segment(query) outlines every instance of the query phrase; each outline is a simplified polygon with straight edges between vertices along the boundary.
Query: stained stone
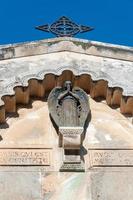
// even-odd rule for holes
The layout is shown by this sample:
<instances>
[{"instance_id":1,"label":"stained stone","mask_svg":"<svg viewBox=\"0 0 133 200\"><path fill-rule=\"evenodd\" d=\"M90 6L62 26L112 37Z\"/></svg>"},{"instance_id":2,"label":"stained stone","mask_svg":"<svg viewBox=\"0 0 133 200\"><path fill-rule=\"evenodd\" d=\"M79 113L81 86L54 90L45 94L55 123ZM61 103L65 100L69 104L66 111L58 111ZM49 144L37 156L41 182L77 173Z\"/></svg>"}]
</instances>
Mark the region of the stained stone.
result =
<instances>
[{"instance_id":1,"label":"stained stone","mask_svg":"<svg viewBox=\"0 0 133 200\"><path fill-rule=\"evenodd\" d=\"M26 43L0 46L0 148L0 200L107 200L133 200L133 123L133 84L132 80L133 68L133 48L78 39L66 38L59 38ZM55 86L62 87L65 81L71 81L75 87L79 87L87 93L87 99L89 99L90 111L87 121L88 125L73 127L68 126L70 122L78 123L79 119L75 119L69 118L67 126L57 127L49 114L48 101L48 97L50 92ZM76 117L74 103L70 105L74 112L72 116ZM68 109L65 116L65 108L63 111L65 117L69 115ZM65 139L63 138L64 133Z\"/></svg>"}]
</instances>

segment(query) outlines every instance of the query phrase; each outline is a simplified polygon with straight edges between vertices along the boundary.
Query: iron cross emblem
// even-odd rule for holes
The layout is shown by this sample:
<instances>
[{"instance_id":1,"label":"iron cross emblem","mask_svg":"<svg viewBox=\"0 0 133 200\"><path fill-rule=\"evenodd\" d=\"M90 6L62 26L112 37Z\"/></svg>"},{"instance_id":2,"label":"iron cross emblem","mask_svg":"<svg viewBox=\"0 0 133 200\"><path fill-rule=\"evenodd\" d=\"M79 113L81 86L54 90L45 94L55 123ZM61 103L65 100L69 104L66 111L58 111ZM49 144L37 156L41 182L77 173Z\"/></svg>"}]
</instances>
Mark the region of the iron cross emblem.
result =
<instances>
[{"instance_id":1,"label":"iron cross emblem","mask_svg":"<svg viewBox=\"0 0 133 200\"><path fill-rule=\"evenodd\" d=\"M94 28L86 26L80 25L77 24L68 18L68 17L63 16L61 17L55 22L50 25L48 25L48 24L35 27L36 29L47 32L51 32L52 33L58 37L72 37L79 33L82 33L90 31L94 29Z\"/></svg>"}]
</instances>

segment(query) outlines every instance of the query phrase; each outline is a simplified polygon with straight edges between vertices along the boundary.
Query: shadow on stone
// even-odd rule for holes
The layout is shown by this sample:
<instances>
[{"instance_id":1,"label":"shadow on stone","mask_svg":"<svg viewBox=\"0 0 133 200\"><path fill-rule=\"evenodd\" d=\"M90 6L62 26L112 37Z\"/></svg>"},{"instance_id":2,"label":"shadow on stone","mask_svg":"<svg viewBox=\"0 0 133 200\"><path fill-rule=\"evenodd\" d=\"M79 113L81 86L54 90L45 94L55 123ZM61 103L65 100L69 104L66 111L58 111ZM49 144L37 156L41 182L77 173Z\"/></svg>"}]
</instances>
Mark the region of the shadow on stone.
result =
<instances>
[{"instance_id":1,"label":"shadow on stone","mask_svg":"<svg viewBox=\"0 0 133 200\"><path fill-rule=\"evenodd\" d=\"M0 136L0 141L4 140L3 139L1 135Z\"/></svg>"},{"instance_id":2,"label":"shadow on stone","mask_svg":"<svg viewBox=\"0 0 133 200\"><path fill-rule=\"evenodd\" d=\"M125 113L127 114L122 114L127 118L132 118L133 116L133 114Z\"/></svg>"},{"instance_id":3,"label":"shadow on stone","mask_svg":"<svg viewBox=\"0 0 133 200\"><path fill-rule=\"evenodd\" d=\"M85 138L87 129L89 125L89 121L90 122L92 117L91 110L90 111L85 122L84 127L84 133L82 139L82 143Z\"/></svg>"},{"instance_id":4,"label":"shadow on stone","mask_svg":"<svg viewBox=\"0 0 133 200\"><path fill-rule=\"evenodd\" d=\"M0 129L5 129L9 128L8 122L7 124L6 122L1 124L0 125Z\"/></svg>"},{"instance_id":5,"label":"shadow on stone","mask_svg":"<svg viewBox=\"0 0 133 200\"><path fill-rule=\"evenodd\" d=\"M100 97L96 97L93 99L97 102L100 102L106 99L104 98L106 97L98 96Z\"/></svg>"},{"instance_id":6,"label":"shadow on stone","mask_svg":"<svg viewBox=\"0 0 133 200\"><path fill-rule=\"evenodd\" d=\"M114 104L116 105L111 105L112 110L113 109L115 109L119 108L119 105L118 105Z\"/></svg>"},{"instance_id":7,"label":"shadow on stone","mask_svg":"<svg viewBox=\"0 0 133 200\"><path fill-rule=\"evenodd\" d=\"M80 153L81 159L84 163L85 162L84 157L87 153L87 149L83 146L81 146Z\"/></svg>"}]
</instances>

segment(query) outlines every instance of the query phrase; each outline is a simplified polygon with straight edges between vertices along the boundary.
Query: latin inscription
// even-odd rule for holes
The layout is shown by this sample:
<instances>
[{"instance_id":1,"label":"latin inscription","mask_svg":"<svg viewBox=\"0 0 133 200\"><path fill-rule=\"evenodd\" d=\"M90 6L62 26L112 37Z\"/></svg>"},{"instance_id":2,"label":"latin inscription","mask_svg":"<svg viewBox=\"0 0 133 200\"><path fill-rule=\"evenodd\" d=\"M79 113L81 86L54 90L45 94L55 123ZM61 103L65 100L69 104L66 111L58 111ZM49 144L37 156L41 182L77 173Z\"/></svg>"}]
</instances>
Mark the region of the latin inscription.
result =
<instances>
[{"instance_id":1,"label":"latin inscription","mask_svg":"<svg viewBox=\"0 0 133 200\"><path fill-rule=\"evenodd\" d=\"M133 150L89 150L89 153L91 166L97 167L100 166L133 166Z\"/></svg>"},{"instance_id":2,"label":"latin inscription","mask_svg":"<svg viewBox=\"0 0 133 200\"><path fill-rule=\"evenodd\" d=\"M0 149L0 165L2 166L6 165L10 166L15 165L39 165L37 166L42 165L44 166L47 165L49 166L50 165L51 155L51 150L37 149Z\"/></svg>"}]
</instances>

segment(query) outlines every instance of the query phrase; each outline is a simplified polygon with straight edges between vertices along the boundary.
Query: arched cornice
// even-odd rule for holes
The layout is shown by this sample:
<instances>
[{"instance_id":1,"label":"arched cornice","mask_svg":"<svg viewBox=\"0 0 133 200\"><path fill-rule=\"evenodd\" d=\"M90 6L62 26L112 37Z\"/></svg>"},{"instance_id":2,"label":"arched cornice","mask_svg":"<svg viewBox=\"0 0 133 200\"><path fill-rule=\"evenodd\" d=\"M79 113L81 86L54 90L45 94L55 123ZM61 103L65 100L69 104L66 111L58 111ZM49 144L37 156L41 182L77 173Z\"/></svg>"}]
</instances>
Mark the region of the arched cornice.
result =
<instances>
[{"instance_id":1,"label":"arched cornice","mask_svg":"<svg viewBox=\"0 0 133 200\"><path fill-rule=\"evenodd\" d=\"M59 38L55 39L52 39L27 43L0 46L0 119L0 123L5 121L7 112L16 112L16 105L20 103L23 104L28 104L30 99L33 96L40 98L42 98L49 93L51 89L57 85L61 85L67 79L72 81L74 85L77 85L84 89L93 98L97 98L101 97L106 100L107 104L110 106L116 105L120 107L120 111L125 114L126 113L133 114L133 87L132 83L133 63L133 50L132 48L84 40L69 38Z\"/></svg>"},{"instance_id":2,"label":"arched cornice","mask_svg":"<svg viewBox=\"0 0 133 200\"><path fill-rule=\"evenodd\" d=\"M65 80L71 80L73 84L82 88L94 99L100 98L104 99L109 106L113 107L115 106L120 107L120 112L124 114L128 114L133 115L133 97L129 95L126 96L124 95L122 86L115 84L108 75L103 73L98 76L97 73L87 70L80 70L74 66L75 67L69 66L60 67L55 70L42 70L35 74L24 74L19 77L17 81L12 80L6 87L5 93L1 93L0 110L0 123L4 123L6 119L6 113L16 112L16 108L17 104L22 104L27 105L32 97L43 98L48 95L52 88L58 85L58 86L63 84Z\"/></svg>"},{"instance_id":3,"label":"arched cornice","mask_svg":"<svg viewBox=\"0 0 133 200\"><path fill-rule=\"evenodd\" d=\"M21 85L25 87L28 82L28 80L33 78L42 80L44 78L45 74L52 73L56 75L60 75L64 70L71 70L76 77L83 74L87 74L91 75L92 79L95 81L102 79L108 81L108 87L119 87L123 89L123 96L133 96L132 81L133 63L125 61L118 61L111 59L105 59L98 57L91 56L78 53L62 52L55 53L41 56L33 56L25 58L20 58L10 61L11 60L1 61L0 64L0 68L1 72L0 77L0 94L1 96L12 93L12 87Z\"/></svg>"}]
</instances>

